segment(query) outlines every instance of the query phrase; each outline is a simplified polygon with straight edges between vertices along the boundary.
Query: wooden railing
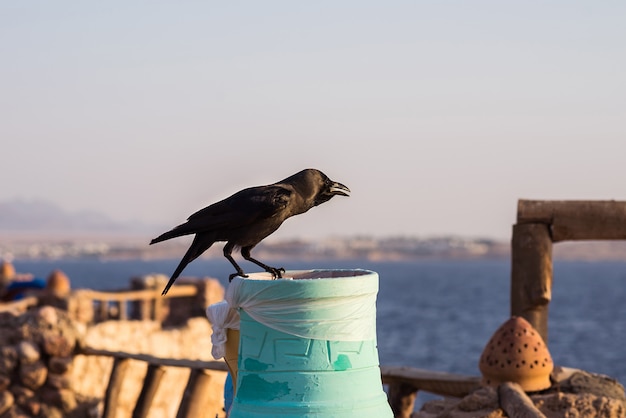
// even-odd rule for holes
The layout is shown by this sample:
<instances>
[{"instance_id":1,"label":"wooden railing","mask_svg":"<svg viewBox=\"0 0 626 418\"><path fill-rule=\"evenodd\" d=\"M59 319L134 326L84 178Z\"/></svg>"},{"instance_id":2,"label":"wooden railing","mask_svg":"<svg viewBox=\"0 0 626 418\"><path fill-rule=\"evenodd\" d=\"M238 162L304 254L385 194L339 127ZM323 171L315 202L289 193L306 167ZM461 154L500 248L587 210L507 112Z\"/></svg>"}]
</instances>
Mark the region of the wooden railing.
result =
<instances>
[{"instance_id":1,"label":"wooden railing","mask_svg":"<svg viewBox=\"0 0 626 418\"><path fill-rule=\"evenodd\" d=\"M202 416L205 411L200 410L204 404L201 400L205 395L211 377L207 372L208 370L219 371L228 371L224 361L196 361L158 358L148 355L134 354L87 348L83 348L77 353L83 355L112 357L114 361L104 399L104 408L102 418L114 418L116 415L122 387L122 383L127 376L131 360L147 362L148 367L139 397L132 413L133 418L146 418L160 383L165 373L165 367L176 367L187 368L191 370L177 413L176 418L192 418Z\"/></svg>"},{"instance_id":2,"label":"wooden railing","mask_svg":"<svg viewBox=\"0 0 626 418\"><path fill-rule=\"evenodd\" d=\"M65 303L65 307L74 297L92 301L95 323L113 319L126 320L130 319L149 320L162 320L171 298L193 297L198 294L198 288L193 285L180 285L172 288L167 294L162 297L160 289L125 290L109 291L97 291L89 289L79 289L73 292ZM7 312L22 313L34 306L39 305L41 299L47 297L44 291L39 290L32 295L20 300L0 303L0 312Z\"/></svg>"},{"instance_id":3,"label":"wooden railing","mask_svg":"<svg viewBox=\"0 0 626 418\"><path fill-rule=\"evenodd\" d=\"M176 418L189 418L202 416L202 400L206 393L211 378L207 371L228 371L224 361L196 361L158 358L150 355L134 354L87 348L83 348L77 353L83 355L112 357L114 361L104 399L104 409L102 418L112 418L116 416L123 381L127 376L130 360L145 361L148 365L140 394L132 414L132 418L143 418L147 416L162 378L165 373L165 367L178 367L187 368L191 370L177 413ZM421 390L444 396L463 397L477 388L481 382L479 377L430 371L406 367L381 366L382 382L388 386L389 402L395 417L408 418L413 411L417 391Z\"/></svg>"},{"instance_id":4,"label":"wooden railing","mask_svg":"<svg viewBox=\"0 0 626 418\"><path fill-rule=\"evenodd\" d=\"M110 319L117 319L124 320L131 319L129 312L130 307L134 305L138 312L136 312L132 319L155 320L161 319L168 299L182 297L192 297L197 295L198 291L197 287L193 285L181 285L171 288L166 295L161 296L161 289L126 290L114 291L104 291L82 290L79 296L93 300L97 323L98 322Z\"/></svg>"}]
</instances>

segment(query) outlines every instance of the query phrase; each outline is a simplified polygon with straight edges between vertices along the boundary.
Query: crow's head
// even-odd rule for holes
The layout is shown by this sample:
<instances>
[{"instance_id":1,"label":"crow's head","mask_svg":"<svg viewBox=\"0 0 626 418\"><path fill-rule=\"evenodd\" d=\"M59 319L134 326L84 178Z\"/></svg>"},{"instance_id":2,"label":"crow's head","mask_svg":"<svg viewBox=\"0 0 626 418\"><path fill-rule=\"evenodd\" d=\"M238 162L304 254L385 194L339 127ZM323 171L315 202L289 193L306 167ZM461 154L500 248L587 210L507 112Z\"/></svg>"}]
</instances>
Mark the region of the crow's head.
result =
<instances>
[{"instance_id":1,"label":"crow's head","mask_svg":"<svg viewBox=\"0 0 626 418\"><path fill-rule=\"evenodd\" d=\"M316 169L306 169L282 181L292 184L300 194L314 206L321 204L330 200L334 195L349 196L350 189L346 186L338 182L333 181L320 171Z\"/></svg>"},{"instance_id":2,"label":"crow's head","mask_svg":"<svg viewBox=\"0 0 626 418\"><path fill-rule=\"evenodd\" d=\"M316 196L314 202L314 206L316 206L325 202L326 202L336 195L343 196L349 196L350 190L348 187L338 182L333 181L323 174L324 173L319 172L322 178L321 184L318 186L319 188Z\"/></svg>"}]
</instances>

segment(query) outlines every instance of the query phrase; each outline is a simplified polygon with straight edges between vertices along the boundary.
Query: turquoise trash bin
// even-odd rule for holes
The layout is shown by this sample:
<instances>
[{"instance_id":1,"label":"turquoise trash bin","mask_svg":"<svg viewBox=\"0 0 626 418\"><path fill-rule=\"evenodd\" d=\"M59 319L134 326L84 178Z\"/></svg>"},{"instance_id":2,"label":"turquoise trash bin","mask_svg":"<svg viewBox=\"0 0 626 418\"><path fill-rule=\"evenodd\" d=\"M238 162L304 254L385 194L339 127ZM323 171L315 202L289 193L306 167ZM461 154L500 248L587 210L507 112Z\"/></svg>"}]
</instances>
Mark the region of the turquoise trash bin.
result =
<instances>
[{"instance_id":1,"label":"turquoise trash bin","mask_svg":"<svg viewBox=\"0 0 626 418\"><path fill-rule=\"evenodd\" d=\"M376 340L376 297L378 290L378 273L366 270L309 270L285 272L283 279L271 280L271 275L264 273L250 274L248 278L236 277L229 285L226 296L229 305L240 312L240 335L236 392L229 418L284 417L392 418L393 414L382 386Z\"/></svg>"}]
</instances>

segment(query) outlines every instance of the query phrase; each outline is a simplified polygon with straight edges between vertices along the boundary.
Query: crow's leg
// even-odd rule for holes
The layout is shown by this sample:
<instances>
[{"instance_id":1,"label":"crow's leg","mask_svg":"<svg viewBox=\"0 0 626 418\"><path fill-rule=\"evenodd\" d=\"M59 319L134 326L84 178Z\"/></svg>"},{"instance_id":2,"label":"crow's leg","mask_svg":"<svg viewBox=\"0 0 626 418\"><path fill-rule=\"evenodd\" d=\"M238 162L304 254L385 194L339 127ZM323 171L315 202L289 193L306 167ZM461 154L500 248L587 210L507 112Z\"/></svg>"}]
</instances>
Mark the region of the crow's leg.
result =
<instances>
[{"instance_id":1,"label":"crow's leg","mask_svg":"<svg viewBox=\"0 0 626 418\"><path fill-rule=\"evenodd\" d=\"M282 268L275 268L267 265L251 257L251 251L254 246L249 246L247 247L242 247L241 252L244 259L253 263L254 263L262 268L266 271L271 273L274 278L282 278L282 273L284 273L286 269Z\"/></svg>"},{"instance_id":2,"label":"crow's leg","mask_svg":"<svg viewBox=\"0 0 626 418\"><path fill-rule=\"evenodd\" d=\"M235 268L237 272L230 275L229 276L229 283L234 277L239 276L244 277L248 277L243 271L241 268L235 261L231 254L234 248L234 244L233 244L229 242L224 246L223 253L224 255L228 260Z\"/></svg>"}]
</instances>

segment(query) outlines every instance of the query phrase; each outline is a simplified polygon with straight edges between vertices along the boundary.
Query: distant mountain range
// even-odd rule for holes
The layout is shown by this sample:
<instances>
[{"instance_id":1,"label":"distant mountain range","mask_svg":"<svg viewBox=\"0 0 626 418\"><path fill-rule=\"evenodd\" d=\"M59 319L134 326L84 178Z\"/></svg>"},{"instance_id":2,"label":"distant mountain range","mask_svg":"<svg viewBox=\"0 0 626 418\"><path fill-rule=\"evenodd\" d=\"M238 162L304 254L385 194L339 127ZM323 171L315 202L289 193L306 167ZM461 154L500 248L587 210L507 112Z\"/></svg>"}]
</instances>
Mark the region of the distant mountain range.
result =
<instances>
[{"instance_id":1,"label":"distant mountain range","mask_svg":"<svg viewBox=\"0 0 626 418\"><path fill-rule=\"evenodd\" d=\"M18 233L22 232L53 233L117 233L121 234L144 233L150 231L154 231L155 227L139 222L122 222L116 221L101 213L94 211L84 211L70 212L63 209L51 202L43 200L28 200L16 199L8 201L0 201L0 231Z\"/></svg>"}]
</instances>

